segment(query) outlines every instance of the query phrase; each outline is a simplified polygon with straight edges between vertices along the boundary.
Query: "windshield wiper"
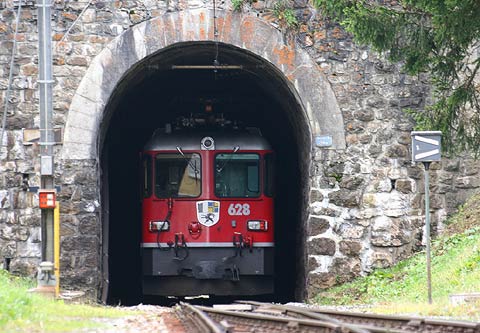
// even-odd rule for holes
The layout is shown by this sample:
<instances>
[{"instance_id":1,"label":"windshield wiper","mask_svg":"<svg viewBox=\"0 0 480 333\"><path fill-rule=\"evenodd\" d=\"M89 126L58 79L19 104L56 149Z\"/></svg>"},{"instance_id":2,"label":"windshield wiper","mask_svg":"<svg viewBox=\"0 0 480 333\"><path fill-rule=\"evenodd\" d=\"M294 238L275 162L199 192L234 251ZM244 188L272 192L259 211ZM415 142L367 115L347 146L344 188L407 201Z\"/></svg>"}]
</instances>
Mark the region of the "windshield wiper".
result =
<instances>
[{"instance_id":1,"label":"windshield wiper","mask_svg":"<svg viewBox=\"0 0 480 333\"><path fill-rule=\"evenodd\" d=\"M185 155L182 150L179 146L176 146L177 151L181 154L182 157L186 160L188 164L193 170L195 174L195 179L196 183L198 181L198 177L199 171L196 166L196 160L194 164L191 159L185 156Z\"/></svg>"},{"instance_id":2,"label":"windshield wiper","mask_svg":"<svg viewBox=\"0 0 480 333\"><path fill-rule=\"evenodd\" d=\"M222 171L231 160L233 155L234 154L238 152L240 148L239 146L235 146L233 150L233 152L228 159L226 159L222 166L217 168L216 169L217 173L223 172Z\"/></svg>"}]
</instances>

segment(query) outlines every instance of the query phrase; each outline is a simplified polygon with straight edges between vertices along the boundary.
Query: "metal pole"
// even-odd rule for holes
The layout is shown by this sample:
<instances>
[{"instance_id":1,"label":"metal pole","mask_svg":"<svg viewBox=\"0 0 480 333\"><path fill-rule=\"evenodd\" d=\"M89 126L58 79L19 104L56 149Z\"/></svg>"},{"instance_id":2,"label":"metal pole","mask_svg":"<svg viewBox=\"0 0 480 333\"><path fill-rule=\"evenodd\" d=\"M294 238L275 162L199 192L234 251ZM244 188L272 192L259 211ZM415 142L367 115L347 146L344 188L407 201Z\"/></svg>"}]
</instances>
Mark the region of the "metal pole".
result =
<instances>
[{"instance_id":1,"label":"metal pole","mask_svg":"<svg viewBox=\"0 0 480 333\"><path fill-rule=\"evenodd\" d=\"M56 202L56 206L54 210L54 272L56 282L55 291L55 296L58 297L60 293L60 206L58 202Z\"/></svg>"},{"instance_id":2,"label":"metal pole","mask_svg":"<svg viewBox=\"0 0 480 333\"><path fill-rule=\"evenodd\" d=\"M53 150L54 141L52 123L53 108L52 99L52 58L51 23L51 0L38 0L37 4L38 18L39 48L39 76L38 81L39 85L40 137L40 171L41 189L54 189L54 173ZM54 250L54 213L53 209L41 209L41 216L42 238L42 262L40 270L45 271L39 275L39 285L50 285L55 280L53 274Z\"/></svg>"},{"instance_id":3,"label":"metal pole","mask_svg":"<svg viewBox=\"0 0 480 333\"><path fill-rule=\"evenodd\" d=\"M430 162L423 162L425 168L424 172L425 182L425 209L426 231L426 243L427 277L428 299L429 304L432 304L432 296L431 273L431 251L430 247L431 243L430 238L430 211L429 188L429 168Z\"/></svg>"},{"instance_id":4,"label":"metal pole","mask_svg":"<svg viewBox=\"0 0 480 333\"><path fill-rule=\"evenodd\" d=\"M53 106L52 105L52 86L53 82L52 73L52 53L51 30L51 1L45 0L38 0L38 18L39 40L39 78L38 80L40 92L39 98L40 102L40 153L41 156L53 156L53 149L54 141L52 125ZM53 172L44 172L41 174L49 177L53 179Z\"/></svg>"},{"instance_id":5,"label":"metal pole","mask_svg":"<svg viewBox=\"0 0 480 333\"><path fill-rule=\"evenodd\" d=\"M38 18L39 40L39 79L38 79L40 94L39 93L40 115L40 143L41 189L54 189L53 176L53 145L52 116L53 111L52 100L52 69L51 36L51 1L45 0L38 0ZM49 209L42 209L42 225L44 229L43 233L42 260L46 261L53 262L53 211Z\"/></svg>"}]
</instances>

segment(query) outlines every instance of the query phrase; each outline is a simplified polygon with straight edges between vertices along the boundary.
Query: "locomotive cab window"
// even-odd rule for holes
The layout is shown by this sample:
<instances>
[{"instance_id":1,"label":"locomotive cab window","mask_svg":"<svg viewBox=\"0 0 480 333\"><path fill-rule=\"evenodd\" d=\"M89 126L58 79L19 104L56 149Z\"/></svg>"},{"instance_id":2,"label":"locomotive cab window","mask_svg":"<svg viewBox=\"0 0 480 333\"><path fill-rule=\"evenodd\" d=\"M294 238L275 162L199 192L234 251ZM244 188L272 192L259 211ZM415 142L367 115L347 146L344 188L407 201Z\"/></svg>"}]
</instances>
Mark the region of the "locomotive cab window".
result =
<instances>
[{"instance_id":1,"label":"locomotive cab window","mask_svg":"<svg viewBox=\"0 0 480 333\"><path fill-rule=\"evenodd\" d=\"M259 155L255 154L246 154L222 153L215 156L215 193L217 197L258 197L260 194L260 183L259 160Z\"/></svg>"},{"instance_id":2,"label":"locomotive cab window","mask_svg":"<svg viewBox=\"0 0 480 333\"><path fill-rule=\"evenodd\" d=\"M275 175L274 162L274 158L273 154L267 154L264 158L265 162L264 183L264 192L266 196L273 197L274 193L274 185Z\"/></svg>"},{"instance_id":3,"label":"locomotive cab window","mask_svg":"<svg viewBox=\"0 0 480 333\"><path fill-rule=\"evenodd\" d=\"M155 193L157 197L161 198L196 197L201 195L201 158L199 154L194 153L192 154L184 154L183 156L179 154L157 154L155 158Z\"/></svg>"},{"instance_id":4,"label":"locomotive cab window","mask_svg":"<svg viewBox=\"0 0 480 333\"><path fill-rule=\"evenodd\" d=\"M142 188L142 193L144 198L147 198L151 196L152 192L152 167L151 156L149 155L143 155L142 158L142 166L143 172L142 179L143 177Z\"/></svg>"}]
</instances>

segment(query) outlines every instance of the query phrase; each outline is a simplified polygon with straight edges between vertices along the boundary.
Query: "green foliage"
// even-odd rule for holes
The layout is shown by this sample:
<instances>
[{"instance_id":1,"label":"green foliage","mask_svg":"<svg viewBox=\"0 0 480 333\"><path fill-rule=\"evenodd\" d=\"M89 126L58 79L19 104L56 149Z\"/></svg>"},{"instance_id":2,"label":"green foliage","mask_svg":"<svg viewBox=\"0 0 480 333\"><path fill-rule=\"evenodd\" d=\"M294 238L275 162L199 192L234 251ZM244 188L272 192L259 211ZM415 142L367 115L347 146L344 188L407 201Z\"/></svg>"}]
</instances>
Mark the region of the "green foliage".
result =
<instances>
[{"instance_id":1,"label":"green foliage","mask_svg":"<svg viewBox=\"0 0 480 333\"><path fill-rule=\"evenodd\" d=\"M424 312L426 300L426 264L425 253L420 253L406 260L391 268L376 270L366 277L359 278L352 282L329 290L316 296L312 302L322 304L350 305L359 303L368 304L380 304L384 310L391 309L393 313L407 303L411 311L419 312L425 314L444 314L448 307L448 314L460 316L469 311L475 312L469 319L480 319L480 308L466 310L463 308L453 309L448 306L448 295L454 293L472 292L480 289L480 227L475 227L462 233L436 239L432 244L432 264L433 298L438 307L434 309L429 308L430 313ZM418 310L414 304L421 305Z\"/></svg>"},{"instance_id":2,"label":"green foliage","mask_svg":"<svg viewBox=\"0 0 480 333\"><path fill-rule=\"evenodd\" d=\"M234 10L238 10L237 11L241 9L243 5L244 0L232 0L232 3Z\"/></svg>"},{"instance_id":3,"label":"green foliage","mask_svg":"<svg viewBox=\"0 0 480 333\"><path fill-rule=\"evenodd\" d=\"M279 0L274 3L271 11L278 21L279 21L280 25L290 29L296 28L299 24L298 20L292 7L291 0ZM238 11L242 8L245 3L252 4L258 0L231 0L232 2L233 9Z\"/></svg>"},{"instance_id":4,"label":"green foliage","mask_svg":"<svg viewBox=\"0 0 480 333\"><path fill-rule=\"evenodd\" d=\"M467 274L474 271L479 268L480 262L480 250L477 249L467 260L465 263L465 265L457 270L457 274L464 275L462 274Z\"/></svg>"},{"instance_id":5,"label":"green foliage","mask_svg":"<svg viewBox=\"0 0 480 333\"><path fill-rule=\"evenodd\" d=\"M457 213L449 218L445 222L446 228L444 232L447 235L452 235L462 233L466 230L476 230L480 225L480 193L477 193L468 199L466 203L458 208Z\"/></svg>"},{"instance_id":6,"label":"green foliage","mask_svg":"<svg viewBox=\"0 0 480 333\"><path fill-rule=\"evenodd\" d=\"M285 0L280 0L275 3L273 7L273 13L282 25L287 27L288 28L292 29L297 27L299 23L294 11L289 3L289 1Z\"/></svg>"},{"instance_id":7,"label":"green foliage","mask_svg":"<svg viewBox=\"0 0 480 333\"><path fill-rule=\"evenodd\" d=\"M24 290L28 285L28 281L17 277L9 277L8 273L0 269L0 327L10 321L29 314L31 310L31 299Z\"/></svg>"},{"instance_id":8,"label":"green foliage","mask_svg":"<svg viewBox=\"0 0 480 333\"><path fill-rule=\"evenodd\" d=\"M93 327L97 327L100 325L91 320L95 318L106 317L120 317L125 315L125 313L111 308L94 306L80 305L67 305L60 301L56 301L48 299L36 294L29 293L28 289L34 286L33 281L24 278L13 276L4 270L0 269L0 332L59 332L78 331Z\"/></svg>"},{"instance_id":9,"label":"green foliage","mask_svg":"<svg viewBox=\"0 0 480 333\"><path fill-rule=\"evenodd\" d=\"M480 47L480 3L476 0L442 0L436 1L414 0L400 0L398 5L394 6L381 5L375 1L361 0L314 0L315 4L328 16L339 22L348 32L352 33L357 42L372 46L375 50L386 53L393 62L401 61L406 72L413 75L423 72L430 72L435 102L422 113L416 113L417 129L442 130L444 146L449 149L468 149L480 152L480 95L479 82L480 58L474 49Z\"/></svg>"},{"instance_id":10,"label":"green foliage","mask_svg":"<svg viewBox=\"0 0 480 333\"><path fill-rule=\"evenodd\" d=\"M232 0L232 5L234 10L238 11L242 9L243 5L246 3L253 4L251 3L258 1L256 0Z\"/></svg>"},{"instance_id":11,"label":"green foliage","mask_svg":"<svg viewBox=\"0 0 480 333\"><path fill-rule=\"evenodd\" d=\"M336 173L332 173L327 176L329 177L331 177L336 178L334 179L338 182L342 182L341 181L343 177L343 175L341 174Z\"/></svg>"}]
</instances>

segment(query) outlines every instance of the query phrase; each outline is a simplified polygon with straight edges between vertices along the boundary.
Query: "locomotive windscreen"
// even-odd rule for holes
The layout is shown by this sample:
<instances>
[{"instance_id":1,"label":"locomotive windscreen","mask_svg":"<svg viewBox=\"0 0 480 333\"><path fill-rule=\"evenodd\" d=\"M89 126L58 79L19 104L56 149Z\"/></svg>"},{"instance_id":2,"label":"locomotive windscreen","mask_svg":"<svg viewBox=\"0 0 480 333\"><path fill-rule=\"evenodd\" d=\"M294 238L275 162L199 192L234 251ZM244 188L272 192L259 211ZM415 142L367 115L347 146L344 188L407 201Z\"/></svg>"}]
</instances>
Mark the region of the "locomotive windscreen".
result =
<instances>
[{"instance_id":1,"label":"locomotive windscreen","mask_svg":"<svg viewBox=\"0 0 480 333\"><path fill-rule=\"evenodd\" d=\"M260 159L258 154L245 154L223 153L216 155L215 160L216 169L215 178L215 194L219 197L256 197L260 196L259 161Z\"/></svg>"},{"instance_id":2,"label":"locomotive windscreen","mask_svg":"<svg viewBox=\"0 0 480 333\"><path fill-rule=\"evenodd\" d=\"M198 197L201 193L201 158L199 154L193 153L195 154L184 154L184 156L177 154L157 154L155 158L155 192L157 197L162 198L191 197Z\"/></svg>"}]
</instances>

